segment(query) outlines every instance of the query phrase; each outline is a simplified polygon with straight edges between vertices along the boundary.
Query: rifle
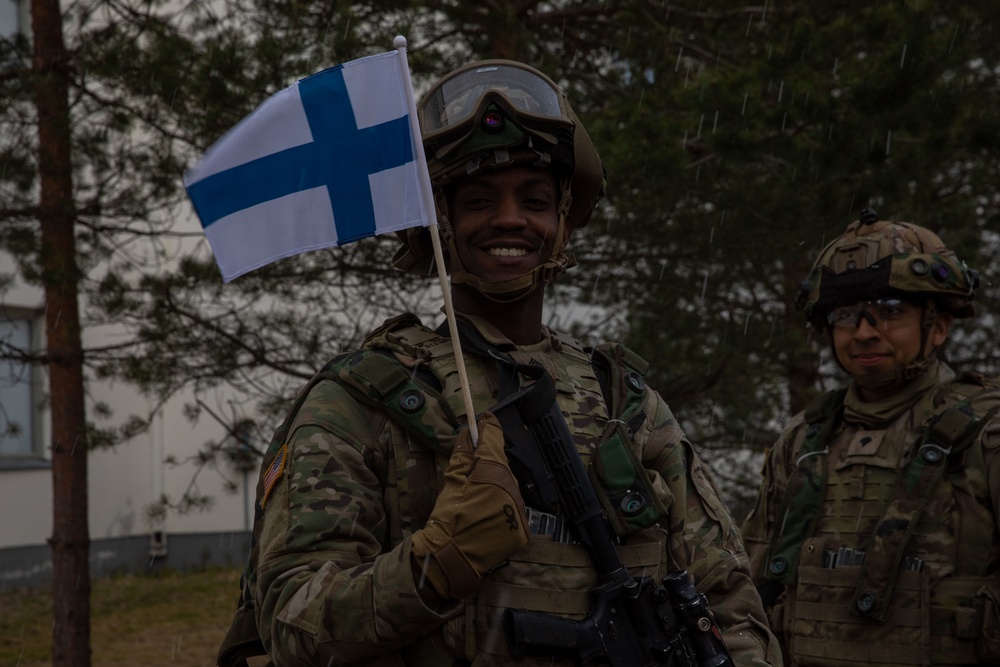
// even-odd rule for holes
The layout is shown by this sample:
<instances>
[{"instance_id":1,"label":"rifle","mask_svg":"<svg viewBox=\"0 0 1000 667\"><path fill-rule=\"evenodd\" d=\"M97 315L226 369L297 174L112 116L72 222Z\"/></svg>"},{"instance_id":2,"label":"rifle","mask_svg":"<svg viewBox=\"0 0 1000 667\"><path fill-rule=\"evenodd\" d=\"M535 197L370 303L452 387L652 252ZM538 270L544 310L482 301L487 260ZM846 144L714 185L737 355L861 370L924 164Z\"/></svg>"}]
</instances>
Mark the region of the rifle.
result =
<instances>
[{"instance_id":1,"label":"rifle","mask_svg":"<svg viewBox=\"0 0 1000 667\"><path fill-rule=\"evenodd\" d=\"M503 427L507 457L519 477L525 497L548 507L557 503L579 542L586 549L598 575L598 584L592 589L593 605L587 619L575 620L545 613L513 609L505 609L503 623L510 650L518 658L529 654L570 658L582 666L598 661L620 667L668 665L672 667L730 667L734 664L707 604L707 599L695 589L685 569L666 575L658 585L649 575L637 579L628 572L615 547L615 540L556 401L554 383L547 373L539 372L535 383L511 395L491 409Z\"/></svg>"}]
</instances>

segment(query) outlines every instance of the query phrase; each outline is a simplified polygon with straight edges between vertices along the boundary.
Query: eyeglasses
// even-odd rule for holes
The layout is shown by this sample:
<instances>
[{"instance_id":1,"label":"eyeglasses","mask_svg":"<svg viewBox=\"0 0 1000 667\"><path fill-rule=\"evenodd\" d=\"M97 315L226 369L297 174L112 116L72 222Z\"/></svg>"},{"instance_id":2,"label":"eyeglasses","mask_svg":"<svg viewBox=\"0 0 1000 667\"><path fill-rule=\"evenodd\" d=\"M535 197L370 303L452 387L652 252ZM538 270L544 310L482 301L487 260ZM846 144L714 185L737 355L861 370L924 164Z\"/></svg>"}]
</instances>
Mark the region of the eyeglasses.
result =
<instances>
[{"instance_id":1,"label":"eyeglasses","mask_svg":"<svg viewBox=\"0 0 1000 667\"><path fill-rule=\"evenodd\" d=\"M485 63L480 66L457 71L442 81L421 100L418 113L425 140L430 136L453 128L477 116L485 98L492 95L503 99L519 117L524 116L546 122L556 121L565 125L572 125L555 84L542 74L519 66L515 63Z\"/></svg>"},{"instance_id":2,"label":"eyeglasses","mask_svg":"<svg viewBox=\"0 0 1000 667\"><path fill-rule=\"evenodd\" d=\"M863 317L872 327L881 322L883 328L886 329L903 320L919 309L917 305L899 298L880 298L882 299L860 301L856 303L836 307L831 310L827 318L828 323L833 327L852 328L858 328Z\"/></svg>"}]
</instances>

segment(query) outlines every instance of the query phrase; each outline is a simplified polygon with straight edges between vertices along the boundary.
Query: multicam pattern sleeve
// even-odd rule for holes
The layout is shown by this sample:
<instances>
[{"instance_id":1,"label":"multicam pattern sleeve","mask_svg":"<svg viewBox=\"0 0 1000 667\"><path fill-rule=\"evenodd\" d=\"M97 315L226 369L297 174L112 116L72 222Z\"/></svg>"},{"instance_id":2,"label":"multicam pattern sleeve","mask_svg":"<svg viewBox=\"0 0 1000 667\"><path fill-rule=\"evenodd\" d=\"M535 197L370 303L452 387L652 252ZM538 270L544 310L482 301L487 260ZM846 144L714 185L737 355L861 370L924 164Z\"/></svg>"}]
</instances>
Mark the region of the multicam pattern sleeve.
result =
<instances>
[{"instance_id":1,"label":"multicam pattern sleeve","mask_svg":"<svg viewBox=\"0 0 1000 667\"><path fill-rule=\"evenodd\" d=\"M778 643L768 628L765 615L757 592L750 579L748 561L740 535L710 476L665 403L654 394L651 404L647 404L649 438L643 452L644 464L654 477L655 482L664 484L671 498L669 513L669 552L675 566L687 569L699 591L705 594L723 632L723 636L736 664L742 667L769 665L780 666L782 662Z\"/></svg>"},{"instance_id":2,"label":"multicam pattern sleeve","mask_svg":"<svg viewBox=\"0 0 1000 667\"><path fill-rule=\"evenodd\" d=\"M453 607L441 610L428 609L417 593L410 567L410 540L389 545L387 511L382 499L393 440L403 437L381 412L360 405L334 382L322 382L312 390L289 433L287 467L268 497L264 508L256 597L259 630L269 654L283 667L349 664L366 660L368 665L401 664L391 654L416 641L444 620Z\"/></svg>"}]
</instances>

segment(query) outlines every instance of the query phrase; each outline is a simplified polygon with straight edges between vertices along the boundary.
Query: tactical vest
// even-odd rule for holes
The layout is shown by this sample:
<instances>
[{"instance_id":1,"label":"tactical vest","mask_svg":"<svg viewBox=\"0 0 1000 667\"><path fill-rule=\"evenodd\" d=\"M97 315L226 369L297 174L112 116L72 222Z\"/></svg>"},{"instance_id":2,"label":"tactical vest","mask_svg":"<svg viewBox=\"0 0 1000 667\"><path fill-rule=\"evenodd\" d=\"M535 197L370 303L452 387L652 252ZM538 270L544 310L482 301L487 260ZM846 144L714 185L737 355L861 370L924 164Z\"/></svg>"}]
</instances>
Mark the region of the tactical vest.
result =
<instances>
[{"instance_id":1,"label":"tactical vest","mask_svg":"<svg viewBox=\"0 0 1000 667\"><path fill-rule=\"evenodd\" d=\"M261 463L250 557L242 577L239 605L218 657L220 667L244 667L246 658L265 655L257 630L253 602L260 521L263 514L264 481L269 471L282 467L283 446L297 414L313 387L324 380L339 383L360 403L382 409L410 438L406 447L395 447L394 481L385 491L385 506L400 508L390 516L389 539L393 545L425 525L440 488L427 479L438 479L450 453L442 449L440 442L449 442L463 422L464 407L458 387L458 370L449 338L422 326L416 317L408 314L390 320L369 335L361 350L335 357L305 385L273 437ZM552 331L553 343L567 353L560 356L571 368L552 368L547 371L570 374L589 403L600 400L614 416L607 431L585 444L590 474L616 535L630 538L620 548L625 564L651 573L664 569L663 552L655 527L667 510L655 496L645 512L638 515L620 509L624 496L649 483L631 441L646 418L642 409L648 394L643 378L649 364L619 343L584 349L570 338ZM467 604L468 611L445 623L442 631L446 645L457 654L491 653L506 656L506 642L500 631L499 615L507 607L529 608L579 618L589 609L588 593L562 590L557 582L549 592L528 590L548 573L573 567L593 578L593 571L581 546L532 541L498 574L485 577L477 596ZM496 365L495 381L474 393L474 404L488 407L496 402L496 397L517 388L513 370L519 353L496 350L464 322L463 345L467 364ZM409 368L394 353L417 362ZM428 650L417 646L412 652L419 655ZM469 631L475 621L480 635ZM569 420L577 417L569 406Z\"/></svg>"},{"instance_id":2,"label":"tactical vest","mask_svg":"<svg viewBox=\"0 0 1000 667\"><path fill-rule=\"evenodd\" d=\"M785 602L771 618L777 629L783 629L793 664L824 665L963 665L1000 657L975 646L989 615L997 613L989 599L1000 591L1000 581L989 573L988 545L969 543L955 555L952 570L932 579L927 570L938 568L941 563L922 561L934 552L918 542L930 537L914 533L920 521L939 521L942 529L992 539L996 532L996 518L982 499L989 497L981 448L971 446L999 409L978 409L975 400L991 382L969 374L950 384L925 422L910 433L908 452L901 460L873 460L882 441L878 431L858 431L847 445L833 431L841 421L845 390L831 392L819 398L805 411L805 437L797 454L797 467L789 478L783 506L775 518L781 528L771 538L761 589L763 598L774 598L781 589L787 592ZM833 461L828 445L835 441L844 445L839 460ZM950 507L955 516L937 517L928 508ZM838 465L838 486L829 487L831 465ZM876 449L852 460L852 453L867 446ZM817 530L824 515L830 528ZM858 536L862 543L849 543Z\"/></svg>"}]
</instances>

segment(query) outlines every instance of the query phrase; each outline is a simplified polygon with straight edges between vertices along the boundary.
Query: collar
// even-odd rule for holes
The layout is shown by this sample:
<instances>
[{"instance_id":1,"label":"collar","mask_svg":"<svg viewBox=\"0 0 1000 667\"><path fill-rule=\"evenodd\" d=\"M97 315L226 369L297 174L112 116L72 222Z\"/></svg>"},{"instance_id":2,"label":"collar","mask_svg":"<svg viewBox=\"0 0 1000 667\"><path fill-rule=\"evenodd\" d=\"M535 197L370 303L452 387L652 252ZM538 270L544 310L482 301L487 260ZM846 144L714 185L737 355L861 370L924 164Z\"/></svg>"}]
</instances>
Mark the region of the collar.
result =
<instances>
[{"instance_id":1,"label":"collar","mask_svg":"<svg viewBox=\"0 0 1000 667\"><path fill-rule=\"evenodd\" d=\"M926 367L923 372L910 380L889 397L880 401L872 402L863 401L860 396L858 382L851 380L844 401L844 417L846 421L871 429L885 428L913 406L928 390L937 384L944 370L951 372L946 366L942 370L942 364L935 358Z\"/></svg>"}]
</instances>

